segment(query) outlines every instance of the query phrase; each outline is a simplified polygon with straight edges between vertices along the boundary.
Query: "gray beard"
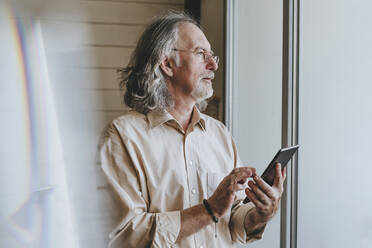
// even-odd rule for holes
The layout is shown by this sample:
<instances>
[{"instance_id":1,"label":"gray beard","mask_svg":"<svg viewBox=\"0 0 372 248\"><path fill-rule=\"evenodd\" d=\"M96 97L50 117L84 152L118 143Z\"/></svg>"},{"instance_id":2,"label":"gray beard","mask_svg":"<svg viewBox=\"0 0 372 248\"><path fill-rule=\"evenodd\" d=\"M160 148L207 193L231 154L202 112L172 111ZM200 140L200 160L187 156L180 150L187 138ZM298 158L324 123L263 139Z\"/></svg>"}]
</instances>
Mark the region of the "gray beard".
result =
<instances>
[{"instance_id":1,"label":"gray beard","mask_svg":"<svg viewBox=\"0 0 372 248\"><path fill-rule=\"evenodd\" d=\"M207 83L200 81L199 82L196 87L191 93L192 97L198 102L205 100L209 98L213 95L213 90L212 85L211 83Z\"/></svg>"}]
</instances>

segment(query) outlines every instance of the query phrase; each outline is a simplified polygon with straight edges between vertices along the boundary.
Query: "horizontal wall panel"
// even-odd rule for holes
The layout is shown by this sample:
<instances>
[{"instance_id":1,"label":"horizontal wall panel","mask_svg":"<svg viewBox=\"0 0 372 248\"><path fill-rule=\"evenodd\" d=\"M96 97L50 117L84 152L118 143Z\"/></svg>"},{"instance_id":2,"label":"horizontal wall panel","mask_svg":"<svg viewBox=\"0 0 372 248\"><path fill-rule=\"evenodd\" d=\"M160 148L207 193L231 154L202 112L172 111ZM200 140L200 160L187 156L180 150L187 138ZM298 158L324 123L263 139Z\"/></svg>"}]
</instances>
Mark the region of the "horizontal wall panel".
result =
<instances>
[{"instance_id":1,"label":"horizontal wall panel","mask_svg":"<svg viewBox=\"0 0 372 248\"><path fill-rule=\"evenodd\" d=\"M75 66L84 67L88 67L101 68L99 67L108 68L113 68L113 69L117 68L122 67L128 64L133 48L101 47L87 47L78 53L85 59L75 61Z\"/></svg>"},{"instance_id":2,"label":"horizontal wall panel","mask_svg":"<svg viewBox=\"0 0 372 248\"><path fill-rule=\"evenodd\" d=\"M61 8L66 9L66 4L54 1L48 5L48 11L45 11L42 16L43 19L54 20L62 20L80 22L87 22L113 24L113 23L120 24L141 25L148 24L153 17L167 12L168 9L172 9L183 10L183 6L179 5L162 5L149 3L113 2L82 1L79 5L80 8L76 8L75 10L68 9L65 11L61 11Z\"/></svg>"},{"instance_id":3,"label":"horizontal wall panel","mask_svg":"<svg viewBox=\"0 0 372 248\"><path fill-rule=\"evenodd\" d=\"M44 43L47 53L53 54L58 53L58 54L72 52L78 49L82 45L91 43L91 39L92 40L90 31L91 29L90 24L77 22L73 22L62 20L43 20L41 24L43 33Z\"/></svg>"},{"instance_id":4,"label":"horizontal wall panel","mask_svg":"<svg viewBox=\"0 0 372 248\"><path fill-rule=\"evenodd\" d=\"M100 134L103 130L106 125L112 120L124 114L129 109L125 106L123 104L120 110L116 111L81 111L81 114L86 121L93 120L98 120L98 123L95 123L93 130L94 130L96 134ZM98 186L102 186L101 184Z\"/></svg>"},{"instance_id":5,"label":"horizontal wall panel","mask_svg":"<svg viewBox=\"0 0 372 248\"><path fill-rule=\"evenodd\" d=\"M82 89L119 89L119 80L120 82L119 75L116 69L104 69L84 68L79 69L81 77L79 81L78 79L78 87Z\"/></svg>"},{"instance_id":6,"label":"horizontal wall panel","mask_svg":"<svg viewBox=\"0 0 372 248\"><path fill-rule=\"evenodd\" d=\"M123 2L140 3L149 3L164 4L181 5L185 4L184 3L184 0L84 0L87 2Z\"/></svg>"},{"instance_id":7,"label":"horizontal wall panel","mask_svg":"<svg viewBox=\"0 0 372 248\"><path fill-rule=\"evenodd\" d=\"M85 21L97 22L114 23L142 24L147 24L154 16L159 15L166 12L165 8L183 9L183 6L168 6L153 4L147 4L125 3L109 2L105 3L101 2L82 2L81 4L85 11ZM111 15L107 15L108 12Z\"/></svg>"},{"instance_id":8,"label":"horizontal wall panel","mask_svg":"<svg viewBox=\"0 0 372 248\"><path fill-rule=\"evenodd\" d=\"M85 91L80 91L79 97L80 103L78 109L84 110L105 111L114 111L112 110L119 111L124 110L124 105L121 103L120 92L119 90L110 90L106 91L98 90L83 90Z\"/></svg>"},{"instance_id":9,"label":"horizontal wall panel","mask_svg":"<svg viewBox=\"0 0 372 248\"><path fill-rule=\"evenodd\" d=\"M63 45L66 45L65 40L68 37L73 37L74 44L89 45L112 46L119 46L134 47L136 44L139 37L145 28L145 25L131 26L133 25L111 24L94 24L77 22L55 21L46 20L42 22L44 36L46 37L46 43L48 46L48 51L51 51L50 48L58 48L62 50ZM69 40L71 43L71 38Z\"/></svg>"},{"instance_id":10,"label":"horizontal wall panel","mask_svg":"<svg viewBox=\"0 0 372 248\"><path fill-rule=\"evenodd\" d=\"M91 39L90 43L95 45L116 46L130 46L134 47L136 44L139 37L145 28L145 26L138 26L116 25L94 24L80 24L85 25Z\"/></svg>"}]
</instances>

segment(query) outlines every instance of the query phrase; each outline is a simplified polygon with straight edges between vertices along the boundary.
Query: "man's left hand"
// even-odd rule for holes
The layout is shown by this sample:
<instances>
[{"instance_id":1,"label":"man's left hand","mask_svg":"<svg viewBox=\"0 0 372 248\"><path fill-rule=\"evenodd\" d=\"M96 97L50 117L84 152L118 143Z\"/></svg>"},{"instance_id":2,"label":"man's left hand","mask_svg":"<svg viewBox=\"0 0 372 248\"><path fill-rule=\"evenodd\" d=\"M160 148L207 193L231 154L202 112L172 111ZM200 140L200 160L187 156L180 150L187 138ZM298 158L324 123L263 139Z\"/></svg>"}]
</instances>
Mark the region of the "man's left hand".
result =
<instances>
[{"instance_id":1,"label":"man's left hand","mask_svg":"<svg viewBox=\"0 0 372 248\"><path fill-rule=\"evenodd\" d=\"M265 223L269 221L273 217L277 211L279 207L280 201L283 191L283 184L285 180L286 176L286 168L282 169L280 163L276 163L274 184L272 186L268 185L264 180L257 175L253 177L254 181L249 181L248 184L249 188L245 190L247 196L252 202L256 208L256 212L255 221L259 223Z\"/></svg>"}]
</instances>

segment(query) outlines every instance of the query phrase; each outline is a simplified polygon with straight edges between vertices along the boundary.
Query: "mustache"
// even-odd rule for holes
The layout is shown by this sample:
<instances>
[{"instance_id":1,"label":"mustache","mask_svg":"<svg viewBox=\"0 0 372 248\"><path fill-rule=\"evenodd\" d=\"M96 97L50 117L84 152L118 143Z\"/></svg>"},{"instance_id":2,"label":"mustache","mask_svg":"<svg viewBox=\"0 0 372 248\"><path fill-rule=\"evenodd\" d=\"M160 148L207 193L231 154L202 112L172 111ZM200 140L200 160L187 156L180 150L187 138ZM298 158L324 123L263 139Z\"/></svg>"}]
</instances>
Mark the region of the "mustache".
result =
<instances>
[{"instance_id":1,"label":"mustache","mask_svg":"<svg viewBox=\"0 0 372 248\"><path fill-rule=\"evenodd\" d=\"M215 76L215 74L213 73L208 73L210 74L206 74L202 75L202 78L207 78L213 80Z\"/></svg>"}]
</instances>

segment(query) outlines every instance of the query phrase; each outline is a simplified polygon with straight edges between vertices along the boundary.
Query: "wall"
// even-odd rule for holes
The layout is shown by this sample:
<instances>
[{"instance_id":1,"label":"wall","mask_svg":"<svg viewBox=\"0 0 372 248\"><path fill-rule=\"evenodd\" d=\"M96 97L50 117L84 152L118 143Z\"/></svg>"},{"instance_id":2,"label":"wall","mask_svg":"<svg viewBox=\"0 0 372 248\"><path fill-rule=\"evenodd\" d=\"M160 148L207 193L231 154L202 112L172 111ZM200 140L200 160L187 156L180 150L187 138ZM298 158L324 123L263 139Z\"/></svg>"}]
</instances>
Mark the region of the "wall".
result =
<instances>
[{"instance_id":1,"label":"wall","mask_svg":"<svg viewBox=\"0 0 372 248\"><path fill-rule=\"evenodd\" d=\"M299 142L301 146L299 153L299 191L298 220L298 247L305 248L315 247L322 248L334 247L345 248L353 247L364 248L371 247L372 239L372 200L371 185L372 163L370 158L372 134L372 99L370 95L372 78L371 46L372 36L370 29L372 25L372 2L364 0L351 1L341 0L313 1L302 1L302 27L300 97L300 121Z\"/></svg>"}]
</instances>

